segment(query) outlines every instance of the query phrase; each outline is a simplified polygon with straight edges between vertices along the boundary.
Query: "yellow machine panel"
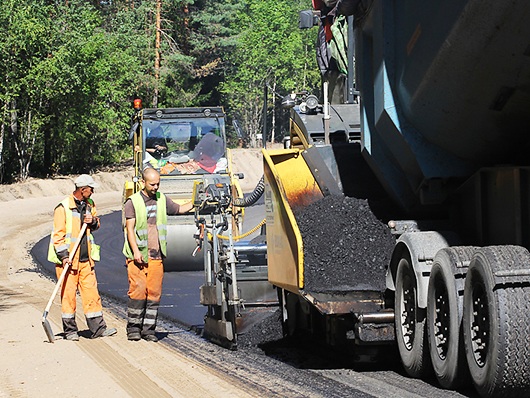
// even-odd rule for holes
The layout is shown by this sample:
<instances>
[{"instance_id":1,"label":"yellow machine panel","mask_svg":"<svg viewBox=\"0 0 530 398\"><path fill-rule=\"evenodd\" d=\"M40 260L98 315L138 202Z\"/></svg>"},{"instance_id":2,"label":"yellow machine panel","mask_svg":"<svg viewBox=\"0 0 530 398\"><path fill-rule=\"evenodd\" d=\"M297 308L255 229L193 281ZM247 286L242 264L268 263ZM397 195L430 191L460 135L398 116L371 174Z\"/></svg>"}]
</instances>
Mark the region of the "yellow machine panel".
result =
<instances>
[{"instance_id":1,"label":"yellow machine panel","mask_svg":"<svg viewBox=\"0 0 530 398\"><path fill-rule=\"evenodd\" d=\"M264 164L265 194L266 221L267 227L267 252L269 280L272 284L293 292L297 292L304 286L303 275L303 242L293 212L298 208L304 207L322 198L322 193L312 174L303 158L299 149L292 149L288 150L263 150Z\"/></svg>"}]
</instances>

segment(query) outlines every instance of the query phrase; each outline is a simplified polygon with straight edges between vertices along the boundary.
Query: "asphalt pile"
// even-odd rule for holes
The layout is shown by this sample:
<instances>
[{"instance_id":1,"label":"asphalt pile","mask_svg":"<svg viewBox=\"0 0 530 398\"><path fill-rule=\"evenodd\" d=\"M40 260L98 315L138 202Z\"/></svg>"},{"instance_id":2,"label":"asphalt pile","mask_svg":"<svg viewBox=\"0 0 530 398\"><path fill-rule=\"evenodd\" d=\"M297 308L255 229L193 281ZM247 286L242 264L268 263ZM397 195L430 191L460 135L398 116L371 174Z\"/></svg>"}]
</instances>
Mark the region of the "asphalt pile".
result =
<instances>
[{"instance_id":1,"label":"asphalt pile","mask_svg":"<svg viewBox=\"0 0 530 398\"><path fill-rule=\"evenodd\" d=\"M385 287L385 277L386 267L390 262L395 243L395 239L387 225L376 217L370 207L368 200L336 195L331 195L295 211L295 217L302 236L304 259L304 287L305 291L324 292L341 292L365 290L383 291Z\"/></svg>"},{"instance_id":2,"label":"asphalt pile","mask_svg":"<svg viewBox=\"0 0 530 398\"><path fill-rule=\"evenodd\" d=\"M275 311L271 311L259 321L252 325L252 327L244 333L238 336L237 344L239 349L263 353L261 346L268 343L277 341L283 339L283 334L281 324L281 314L279 309Z\"/></svg>"}]
</instances>

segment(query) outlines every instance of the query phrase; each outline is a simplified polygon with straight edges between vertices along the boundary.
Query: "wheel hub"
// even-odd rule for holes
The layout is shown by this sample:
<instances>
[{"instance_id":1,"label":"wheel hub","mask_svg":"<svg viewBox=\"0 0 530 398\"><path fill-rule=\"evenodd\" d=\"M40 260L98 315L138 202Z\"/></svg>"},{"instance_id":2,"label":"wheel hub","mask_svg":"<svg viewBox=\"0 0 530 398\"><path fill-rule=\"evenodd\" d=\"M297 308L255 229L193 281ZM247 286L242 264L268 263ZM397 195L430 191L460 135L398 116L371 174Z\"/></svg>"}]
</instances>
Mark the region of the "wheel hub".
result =
<instances>
[{"instance_id":1,"label":"wheel hub","mask_svg":"<svg viewBox=\"0 0 530 398\"><path fill-rule=\"evenodd\" d=\"M436 350L439 357L445 361L448 351L449 333L450 335L449 326L450 323L449 312L450 314L448 293L445 285L438 280L435 285L435 312L434 337L436 345Z\"/></svg>"},{"instance_id":2,"label":"wheel hub","mask_svg":"<svg viewBox=\"0 0 530 398\"><path fill-rule=\"evenodd\" d=\"M416 306L414 286L408 276L403 279L403 293L401 298L402 302L401 327L404 345L408 350L412 350L414 341L414 330L416 315L415 317Z\"/></svg>"},{"instance_id":3,"label":"wheel hub","mask_svg":"<svg viewBox=\"0 0 530 398\"><path fill-rule=\"evenodd\" d=\"M482 368L486 363L488 346L489 326L489 310L487 304L487 299L484 288L481 284L476 284L473 289L472 317L471 330L471 341L473 356L477 364Z\"/></svg>"}]
</instances>

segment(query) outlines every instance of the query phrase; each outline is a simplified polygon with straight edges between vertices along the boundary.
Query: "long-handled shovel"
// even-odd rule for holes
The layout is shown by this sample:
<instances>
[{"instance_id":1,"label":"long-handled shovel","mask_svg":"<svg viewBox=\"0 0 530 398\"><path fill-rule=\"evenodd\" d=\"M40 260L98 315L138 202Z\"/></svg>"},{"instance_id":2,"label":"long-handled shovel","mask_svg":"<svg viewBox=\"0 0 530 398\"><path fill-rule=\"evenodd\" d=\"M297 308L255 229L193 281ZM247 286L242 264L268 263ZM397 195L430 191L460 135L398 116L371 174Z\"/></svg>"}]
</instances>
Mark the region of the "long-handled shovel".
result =
<instances>
[{"instance_id":1,"label":"long-handled shovel","mask_svg":"<svg viewBox=\"0 0 530 398\"><path fill-rule=\"evenodd\" d=\"M42 324L44 328L46 334L50 343L54 343L54 334L50 325L47 319L47 316L50 309L53 301L69 269L74 256L76 252L82 237L86 231L87 225L85 222L82 227L77 240L69 256L68 263L64 268L59 278L54 290L44 311L42 320Z\"/></svg>"}]
</instances>

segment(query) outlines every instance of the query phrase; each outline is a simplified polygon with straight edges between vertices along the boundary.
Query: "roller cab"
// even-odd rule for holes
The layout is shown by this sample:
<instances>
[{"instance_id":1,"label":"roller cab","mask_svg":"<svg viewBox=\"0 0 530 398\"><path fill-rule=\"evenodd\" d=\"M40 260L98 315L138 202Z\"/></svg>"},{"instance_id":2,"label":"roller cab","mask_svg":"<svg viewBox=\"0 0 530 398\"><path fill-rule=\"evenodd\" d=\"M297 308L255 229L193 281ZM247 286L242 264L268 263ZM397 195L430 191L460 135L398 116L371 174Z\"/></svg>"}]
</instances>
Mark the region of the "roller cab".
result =
<instances>
[{"instance_id":1,"label":"roller cab","mask_svg":"<svg viewBox=\"0 0 530 398\"><path fill-rule=\"evenodd\" d=\"M123 203L134 193L141 189L141 173L147 167L152 167L160 171L161 179L159 190L177 203L185 203L192 200L195 181L204 182L207 177L214 176L216 181L228 185L234 197L243 197L237 176L232 176L230 164L230 153L226 146L225 123L225 115L222 107L147 109L141 109L141 103L135 102L135 111L132 117L129 139L133 146L134 170L132 181L126 181L124 188ZM203 269L203 262L201 258L191 256L196 244L193 236L197 229L192 211L191 213L168 216L168 255L164 262L165 271L190 271ZM243 213L241 209L234 209L234 230L236 234L242 222Z\"/></svg>"}]
</instances>

